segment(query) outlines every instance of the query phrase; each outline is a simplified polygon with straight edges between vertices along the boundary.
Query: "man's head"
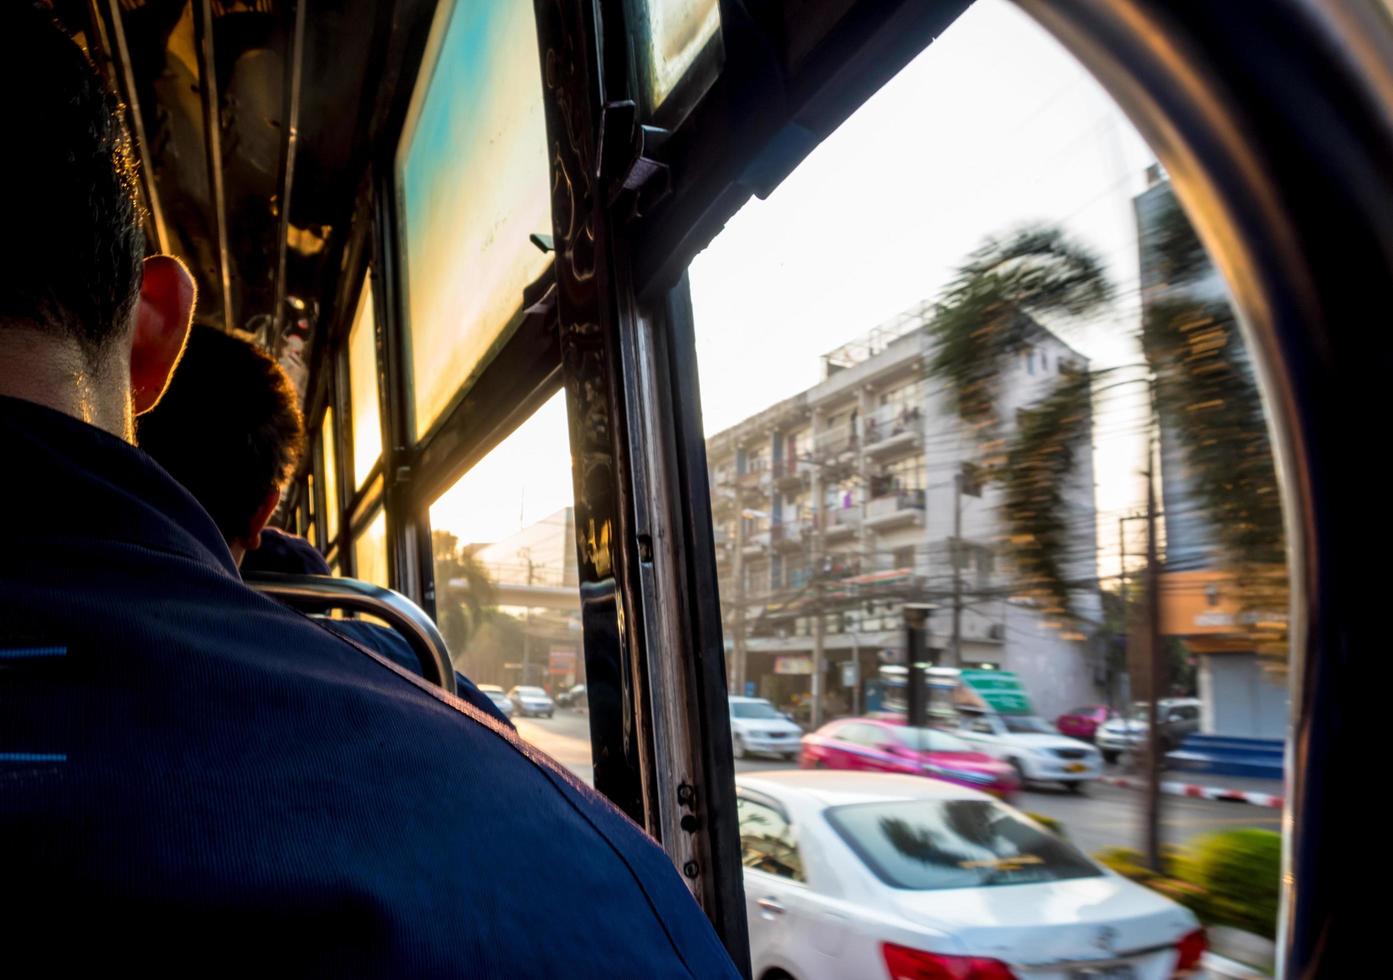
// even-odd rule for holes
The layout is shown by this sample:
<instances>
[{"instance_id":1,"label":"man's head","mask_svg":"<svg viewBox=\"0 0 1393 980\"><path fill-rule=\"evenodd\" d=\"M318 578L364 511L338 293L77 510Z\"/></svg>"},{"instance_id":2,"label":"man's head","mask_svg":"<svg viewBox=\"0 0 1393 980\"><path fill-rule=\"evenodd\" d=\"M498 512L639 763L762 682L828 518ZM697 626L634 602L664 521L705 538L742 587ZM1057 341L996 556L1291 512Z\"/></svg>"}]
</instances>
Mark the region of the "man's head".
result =
<instances>
[{"instance_id":1,"label":"man's head","mask_svg":"<svg viewBox=\"0 0 1393 980\"><path fill-rule=\"evenodd\" d=\"M159 405L138 422L138 444L185 486L213 517L237 561L260 545L260 537L304 451L305 433L296 392L280 365L260 348L210 327L197 326L191 330L184 355Z\"/></svg>"},{"instance_id":2,"label":"man's head","mask_svg":"<svg viewBox=\"0 0 1393 980\"><path fill-rule=\"evenodd\" d=\"M0 392L51 406L129 438L132 416L154 406L179 355L192 313L194 289L191 277L178 260L165 256L146 257L131 147L117 103L79 47L47 15L26 0L0 2L0 91L7 91L5 149L0 155L0 186L6 187L5 232L0 238Z\"/></svg>"}]
</instances>

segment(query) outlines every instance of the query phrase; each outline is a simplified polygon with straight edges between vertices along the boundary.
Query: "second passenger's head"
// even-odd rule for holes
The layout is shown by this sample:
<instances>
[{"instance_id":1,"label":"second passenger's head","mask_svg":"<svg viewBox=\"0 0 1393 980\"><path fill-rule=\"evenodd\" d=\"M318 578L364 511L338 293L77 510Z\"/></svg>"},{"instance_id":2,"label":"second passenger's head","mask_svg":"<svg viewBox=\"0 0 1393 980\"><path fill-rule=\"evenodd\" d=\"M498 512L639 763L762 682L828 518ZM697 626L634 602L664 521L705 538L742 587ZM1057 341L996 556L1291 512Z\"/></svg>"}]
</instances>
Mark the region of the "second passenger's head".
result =
<instances>
[{"instance_id":1,"label":"second passenger's head","mask_svg":"<svg viewBox=\"0 0 1393 980\"><path fill-rule=\"evenodd\" d=\"M130 439L133 417L151 408L158 400L183 345L194 303L194 283L181 262L169 256L146 257L136 170L118 104L80 48L54 22L51 15L26 0L0 3L0 90L12 93L6 104L6 147L0 155L0 187L6 187L5 234L0 235L0 393L48 406Z\"/></svg>"},{"instance_id":2,"label":"second passenger's head","mask_svg":"<svg viewBox=\"0 0 1393 980\"><path fill-rule=\"evenodd\" d=\"M139 421L138 444L189 490L215 520L238 563L260 544L261 536L304 452L305 432L296 391L282 367L260 347L212 328L197 326L190 333L186 351L159 406Z\"/></svg>"}]
</instances>

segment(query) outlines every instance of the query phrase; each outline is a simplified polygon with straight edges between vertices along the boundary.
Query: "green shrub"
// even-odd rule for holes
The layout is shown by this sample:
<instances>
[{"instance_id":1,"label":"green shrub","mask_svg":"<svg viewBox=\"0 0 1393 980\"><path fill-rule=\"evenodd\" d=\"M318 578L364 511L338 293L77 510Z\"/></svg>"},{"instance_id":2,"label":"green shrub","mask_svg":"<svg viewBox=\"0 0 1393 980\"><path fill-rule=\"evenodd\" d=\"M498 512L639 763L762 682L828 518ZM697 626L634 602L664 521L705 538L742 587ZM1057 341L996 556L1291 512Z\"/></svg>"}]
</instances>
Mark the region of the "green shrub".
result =
<instances>
[{"instance_id":1,"label":"green shrub","mask_svg":"<svg viewBox=\"0 0 1393 980\"><path fill-rule=\"evenodd\" d=\"M1262 829L1242 829L1219 832L1204 836L1186 849L1169 848L1162 854L1163 874L1159 874L1146 867L1143 855L1133 848L1112 847L1096 853L1095 859L1115 872L1161 893L1192 910L1205 924L1230 926L1274 939L1280 884L1280 834Z\"/></svg>"},{"instance_id":2,"label":"green shrub","mask_svg":"<svg viewBox=\"0 0 1393 980\"><path fill-rule=\"evenodd\" d=\"M1219 832L1206 836L1193 845L1186 879L1205 892L1210 921L1239 928L1271 939L1275 938L1280 889L1281 838L1277 832L1263 829L1249 828Z\"/></svg>"}]
</instances>

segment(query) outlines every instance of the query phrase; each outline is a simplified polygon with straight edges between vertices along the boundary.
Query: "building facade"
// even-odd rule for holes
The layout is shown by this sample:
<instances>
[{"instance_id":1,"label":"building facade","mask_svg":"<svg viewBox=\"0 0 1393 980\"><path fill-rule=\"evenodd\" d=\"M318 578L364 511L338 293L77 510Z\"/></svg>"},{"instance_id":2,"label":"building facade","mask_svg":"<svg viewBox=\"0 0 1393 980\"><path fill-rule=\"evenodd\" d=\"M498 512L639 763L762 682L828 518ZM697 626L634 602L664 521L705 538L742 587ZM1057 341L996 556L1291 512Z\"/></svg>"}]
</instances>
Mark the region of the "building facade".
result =
<instances>
[{"instance_id":1,"label":"building facade","mask_svg":"<svg viewBox=\"0 0 1393 980\"><path fill-rule=\"evenodd\" d=\"M945 392L928 378L930 303L922 303L872 331L869 335L824 356L824 381L709 438L707 448L731 690L758 694L796 710L805 724L874 708L879 666L904 661L904 603L931 603L930 646L936 663L1000 668L1020 673L1040 713L1048 715L1098 700L1103 673L1089 643L1013 595L1010 570L1002 559L998 490L978 477L979 446L951 408ZM1046 329L1034 326L1031 341L1006 372L999 413L1009 433L1017 412L1043 395L1062 370L1085 367L1085 360ZM1068 490L1077 552L1070 572L1091 583L1096 575L1096 534L1091 447L1087 447ZM1087 616L1098 611L1095 591L1081 604Z\"/></svg>"},{"instance_id":2,"label":"building facade","mask_svg":"<svg viewBox=\"0 0 1393 980\"><path fill-rule=\"evenodd\" d=\"M1162 511L1165 536L1165 555L1160 584L1162 632L1182 638L1196 659L1198 694L1202 702L1201 732L1214 735L1278 739L1285 737L1289 712L1289 695L1284 678L1266 668L1238 627L1243 613L1234 595L1233 582L1225 570L1214 529L1198 499L1179 438L1163 417L1159 427ZM1168 281L1164 273L1163 240L1178 208L1169 180L1153 169L1148 188L1134 200L1138 232L1143 315L1155 304L1174 299L1192 300L1198 304L1228 303L1227 292L1217 270L1205 260L1201 269L1181 282ZM1238 358L1252 377L1252 368L1239 350ZM1242 342L1236 333L1232 342Z\"/></svg>"}]
</instances>

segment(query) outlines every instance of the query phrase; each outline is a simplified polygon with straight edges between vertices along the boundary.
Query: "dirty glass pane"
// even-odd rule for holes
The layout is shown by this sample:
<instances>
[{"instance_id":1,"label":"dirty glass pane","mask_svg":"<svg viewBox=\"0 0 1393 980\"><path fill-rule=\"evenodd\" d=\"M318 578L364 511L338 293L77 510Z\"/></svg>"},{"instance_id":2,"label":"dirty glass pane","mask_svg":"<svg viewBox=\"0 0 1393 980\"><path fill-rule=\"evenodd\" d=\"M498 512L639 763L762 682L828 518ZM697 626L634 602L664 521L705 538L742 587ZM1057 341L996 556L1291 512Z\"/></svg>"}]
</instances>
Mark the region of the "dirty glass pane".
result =
<instances>
[{"instance_id":1,"label":"dirty glass pane","mask_svg":"<svg viewBox=\"0 0 1393 980\"><path fill-rule=\"evenodd\" d=\"M333 408L326 408L321 427L321 442L323 453L323 474L325 501L324 523L325 531L325 548L332 542L337 534L340 506L338 491L338 480Z\"/></svg>"},{"instance_id":2,"label":"dirty glass pane","mask_svg":"<svg viewBox=\"0 0 1393 980\"><path fill-rule=\"evenodd\" d=\"M529 235L551 231L548 160L533 5L513 0L459 3L441 15L418 87L397 162L416 438L425 432L518 321L524 288L546 269L550 259L530 242Z\"/></svg>"},{"instance_id":3,"label":"dirty glass pane","mask_svg":"<svg viewBox=\"0 0 1393 980\"><path fill-rule=\"evenodd\" d=\"M633 0L636 9L635 29L648 32L640 41L640 57L646 68L646 85L651 109L659 107L689 71L709 44L719 44L720 16L718 0Z\"/></svg>"},{"instance_id":4,"label":"dirty glass pane","mask_svg":"<svg viewBox=\"0 0 1393 980\"><path fill-rule=\"evenodd\" d=\"M569 440L564 396L559 392L433 502L429 511L433 545L437 620L457 669L486 691L500 696L520 733L588 783L593 779L586 698Z\"/></svg>"},{"instance_id":5,"label":"dirty glass pane","mask_svg":"<svg viewBox=\"0 0 1393 980\"><path fill-rule=\"evenodd\" d=\"M375 337L375 321L370 277L365 280L354 321L350 330L348 345L350 406L352 417L353 463L355 489L362 486L381 454L382 438Z\"/></svg>"},{"instance_id":6,"label":"dirty glass pane","mask_svg":"<svg viewBox=\"0 0 1393 980\"><path fill-rule=\"evenodd\" d=\"M369 582L385 587L390 587L387 550L386 520L384 511L380 511L369 525L360 532L354 543L355 575L357 579Z\"/></svg>"}]
</instances>

